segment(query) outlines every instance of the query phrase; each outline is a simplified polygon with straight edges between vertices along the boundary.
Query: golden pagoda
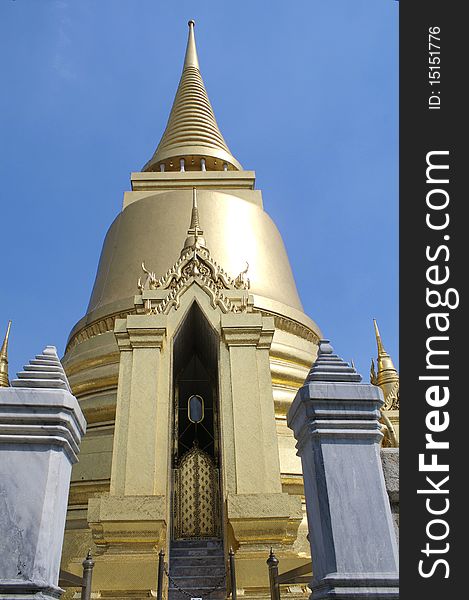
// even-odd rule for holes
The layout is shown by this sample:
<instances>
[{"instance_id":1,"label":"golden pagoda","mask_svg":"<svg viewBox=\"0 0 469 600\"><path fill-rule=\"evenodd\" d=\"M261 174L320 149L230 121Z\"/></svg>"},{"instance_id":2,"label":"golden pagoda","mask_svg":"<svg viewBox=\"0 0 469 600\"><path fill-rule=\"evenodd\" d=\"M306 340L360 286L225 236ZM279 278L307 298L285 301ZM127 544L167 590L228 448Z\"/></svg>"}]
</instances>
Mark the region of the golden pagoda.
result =
<instances>
[{"instance_id":1,"label":"golden pagoda","mask_svg":"<svg viewBox=\"0 0 469 600\"><path fill-rule=\"evenodd\" d=\"M166 128L153 156L140 172L131 173L131 191L124 193L123 208L107 232L87 313L72 329L62 363L89 425L72 476L62 567L79 574L82 558L91 546L96 563L92 589L103 598L148 598L155 594L158 552L164 550L170 573L176 574L175 558L189 548L199 549L206 544L226 558L231 545L235 551L238 593L258 598L269 597L266 560L272 545L286 570L310 561L300 459L296 455L294 438L286 423L286 412L315 359L321 330L303 311L281 235L264 208L261 190L255 190L255 172L244 170L229 149L219 129L200 72L194 36L194 22L190 20L188 42L182 74ZM307 597L309 590L292 587L288 596ZM195 597L205 593L186 581L185 586Z\"/></svg>"},{"instance_id":2,"label":"golden pagoda","mask_svg":"<svg viewBox=\"0 0 469 600\"><path fill-rule=\"evenodd\" d=\"M370 382L375 385L379 386L383 391L384 401L381 411L384 437L383 440L383 446L388 447L399 447L399 376L391 358L384 348L376 320L373 320L378 353L377 360L377 372L372 358L370 373Z\"/></svg>"}]
</instances>

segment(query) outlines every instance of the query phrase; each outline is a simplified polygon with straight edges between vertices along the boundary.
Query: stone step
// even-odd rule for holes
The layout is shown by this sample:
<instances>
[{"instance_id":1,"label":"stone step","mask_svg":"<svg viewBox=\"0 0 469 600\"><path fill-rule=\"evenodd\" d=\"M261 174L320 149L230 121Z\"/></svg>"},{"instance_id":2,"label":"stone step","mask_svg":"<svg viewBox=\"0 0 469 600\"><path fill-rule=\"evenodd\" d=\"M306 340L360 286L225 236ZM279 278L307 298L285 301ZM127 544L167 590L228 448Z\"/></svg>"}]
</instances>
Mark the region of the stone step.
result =
<instances>
[{"instance_id":1,"label":"stone step","mask_svg":"<svg viewBox=\"0 0 469 600\"><path fill-rule=\"evenodd\" d=\"M225 579L223 578L223 574L217 575L193 575L181 576L170 573L173 580L180 588L187 589L200 589L204 588L211 589L216 586L226 587ZM170 587L173 588L174 586L173 582L170 580Z\"/></svg>"},{"instance_id":2,"label":"stone step","mask_svg":"<svg viewBox=\"0 0 469 600\"><path fill-rule=\"evenodd\" d=\"M201 557L195 556L183 556L177 557L171 556L171 566L177 567L186 566L202 566L213 567L224 566L225 562L224 557L221 555L217 556L205 556Z\"/></svg>"},{"instance_id":3,"label":"stone step","mask_svg":"<svg viewBox=\"0 0 469 600\"><path fill-rule=\"evenodd\" d=\"M225 573L225 567L223 564L214 566L215 565L208 565L204 564L204 566L194 565L192 563L189 565L181 565L177 566L172 563L171 574L173 578L181 576L183 577L204 576L211 576L221 578Z\"/></svg>"},{"instance_id":4,"label":"stone step","mask_svg":"<svg viewBox=\"0 0 469 600\"><path fill-rule=\"evenodd\" d=\"M217 547L222 547L222 541L216 538L206 538L208 539L194 540L176 540L171 542L171 548L194 548Z\"/></svg>"},{"instance_id":5,"label":"stone step","mask_svg":"<svg viewBox=\"0 0 469 600\"><path fill-rule=\"evenodd\" d=\"M187 590L192 595L189 597L196 598L201 598L204 600L226 600L226 590L217 590L213 592L208 596L204 596L204 592L208 592L211 590ZM168 589L168 600L190 600L190 598L185 594L175 589Z\"/></svg>"},{"instance_id":6,"label":"stone step","mask_svg":"<svg viewBox=\"0 0 469 600\"><path fill-rule=\"evenodd\" d=\"M172 581L169 581L168 600L190 600L190 598L201 598L205 600L225 600L226 596L225 558L223 544L220 539L202 539L200 540L180 540L172 541L170 545L169 562ZM213 592L215 586L222 586Z\"/></svg>"},{"instance_id":7,"label":"stone step","mask_svg":"<svg viewBox=\"0 0 469 600\"><path fill-rule=\"evenodd\" d=\"M223 556L223 550L220 548L170 548L170 554L171 558L182 557L200 557L211 556L209 557L218 556Z\"/></svg>"},{"instance_id":8,"label":"stone step","mask_svg":"<svg viewBox=\"0 0 469 600\"><path fill-rule=\"evenodd\" d=\"M45 365L39 361L31 360L29 365L24 365L24 371L35 371L60 372L64 371L61 365L47 364Z\"/></svg>"}]
</instances>

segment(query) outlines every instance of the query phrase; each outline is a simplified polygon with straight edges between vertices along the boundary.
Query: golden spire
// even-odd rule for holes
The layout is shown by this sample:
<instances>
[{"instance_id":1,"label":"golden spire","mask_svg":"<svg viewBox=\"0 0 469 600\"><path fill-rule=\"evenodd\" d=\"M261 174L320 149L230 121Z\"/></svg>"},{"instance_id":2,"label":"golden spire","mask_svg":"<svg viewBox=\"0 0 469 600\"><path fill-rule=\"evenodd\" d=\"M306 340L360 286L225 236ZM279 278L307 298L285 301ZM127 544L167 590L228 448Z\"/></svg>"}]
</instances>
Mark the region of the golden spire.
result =
<instances>
[{"instance_id":1,"label":"golden spire","mask_svg":"<svg viewBox=\"0 0 469 600\"><path fill-rule=\"evenodd\" d=\"M143 167L143 171L243 170L241 166L231 153L218 127L200 72L195 41L194 28L195 23L191 20L189 24L189 34L183 70L167 125L160 142L151 160Z\"/></svg>"},{"instance_id":2,"label":"golden spire","mask_svg":"<svg viewBox=\"0 0 469 600\"><path fill-rule=\"evenodd\" d=\"M11 325L11 319L8 323L6 334L0 351L0 387L9 387L8 366L8 343Z\"/></svg>"},{"instance_id":3,"label":"golden spire","mask_svg":"<svg viewBox=\"0 0 469 600\"><path fill-rule=\"evenodd\" d=\"M195 187L193 189L193 200L191 216L191 221L190 226L188 231L188 235L203 235L203 231L199 228L199 217L197 201L197 191Z\"/></svg>"},{"instance_id":4,"label":"golden spire","mask_svg":"<svg viewBox=\"0 0 469 600\"><path fill-rule=\"evenodd\" d=\"M183 69L184 70L188 67L193 67L199 70L199 65L196 47L194 31L195 21L191 20L188 22L189 30L189 34L186 51L185 59Z\"/></svg>"},{"instance_id":5,"label":"golden spire","mask_svg":"<svg viewBox=\"0 0 469 600\"><path fill-rule=\"evenodd\" d=\"M372 361L370 376L371 383L380 387L383 392L385 402L383 406L383 410L395 410L399 408L399 376L391 358L384 348L376 320L373 319L378 352L377 361L377 373L375 369L374 361Z\"/></svg>"},{"instance_id":6,"label":"golden spire","mask_svg":"<svg viewBox=\"0 0 469 600\"><path fill-rule=\"evenodd\" d=\"M184 247L181 253L183 255L188 248L206 248L206 243L203 236L204 232L200 227L199 216L197 201L197 191L194 186L192 196L192 205L191 220L189 228L187 232L188 236L185 241Z\"/></svg>"}]
</instances>

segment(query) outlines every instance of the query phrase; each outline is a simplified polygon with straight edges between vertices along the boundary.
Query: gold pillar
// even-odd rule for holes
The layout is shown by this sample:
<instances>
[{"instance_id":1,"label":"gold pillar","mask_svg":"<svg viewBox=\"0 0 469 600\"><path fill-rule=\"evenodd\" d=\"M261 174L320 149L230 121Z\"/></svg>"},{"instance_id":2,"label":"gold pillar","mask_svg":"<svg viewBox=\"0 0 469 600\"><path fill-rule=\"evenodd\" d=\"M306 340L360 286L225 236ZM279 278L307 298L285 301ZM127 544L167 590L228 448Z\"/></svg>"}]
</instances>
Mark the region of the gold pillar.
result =
<instances>
[{"instance_id":1,"label":"gold pillar","mask_svg":"<svg viewBox=\"0 0 469 600\"><path fill-rule=\"evenodd\" d=\"M99 554L93 582L107 597L118 598L125 590L134 589L132 598L146 597L154 592L156 583L156 563L158 550L166 546L168 518L168 414L169 378L165 363L161 358L166 332L166 315L130 315L125 319L116 320L115 333L120 352L119 376L110 493L97 498L90 498L88 505L88 521Z\"/></svg>"},{"instance_id":2,"label":"gold pillar","mask_svg":"<svg viewBox=\"0 0 469 600\"><path fill-rule=\"evenodd\" d=\"M237 546L237 575L238 587L248 591L267 589L268 584L265 563L270 546L275 546L278 552L288 552L296 538L299 525L302 519L301 499L282 492L269 357L269 353L275 329L273 317L263 317L258 313L248 314L226 314L221 317L222 336L229 349L229 372L231 383L231 398L235 455L235 478L234 493L228 493L226 499L229 542Z\"/></svg>"},{"instance_id":3,"label":"gold pillar","mask_svg":"<svg viewBox=\"0 0 469 600\"><path fill-rule=\"evenodd\" d=\"M116 320L115 332L121 355L112 466L110 495L166 495L167 491L168 421L168 394L164 393L170 384L164 380L161 362L161 352L166 334L166 325L167 317L163 315L130 315L125 319ZM142 441L145 445L145 452L142 452Z\"/></svg>"}]
</instances>

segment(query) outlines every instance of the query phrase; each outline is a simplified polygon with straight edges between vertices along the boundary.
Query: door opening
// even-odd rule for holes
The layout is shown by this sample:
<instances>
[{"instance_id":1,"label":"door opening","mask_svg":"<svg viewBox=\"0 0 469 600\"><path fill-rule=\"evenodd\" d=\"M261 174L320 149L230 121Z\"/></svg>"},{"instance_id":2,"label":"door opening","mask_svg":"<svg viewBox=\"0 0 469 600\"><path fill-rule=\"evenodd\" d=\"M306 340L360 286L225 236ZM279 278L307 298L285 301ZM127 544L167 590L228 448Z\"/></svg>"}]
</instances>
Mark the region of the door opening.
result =
<instances>
[{"instance_id":1,"label":"door opening","mask_svg":"<svg viewBox=\"0 0 469 600\"><path fill-rule=\"evenodd\" d=\"M174 540L188 539L221 538L220 481L219 473L220 461L219 457L217 337L196 303L194 302L174 340L174 367L173 456L172 536Z\"/></svg>"}]
</instances>

